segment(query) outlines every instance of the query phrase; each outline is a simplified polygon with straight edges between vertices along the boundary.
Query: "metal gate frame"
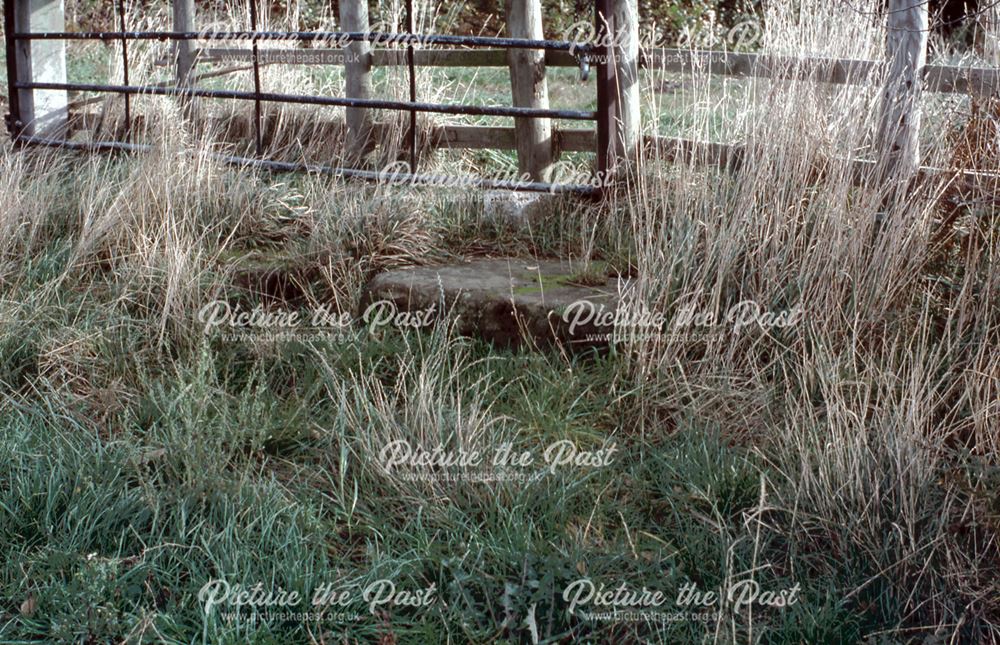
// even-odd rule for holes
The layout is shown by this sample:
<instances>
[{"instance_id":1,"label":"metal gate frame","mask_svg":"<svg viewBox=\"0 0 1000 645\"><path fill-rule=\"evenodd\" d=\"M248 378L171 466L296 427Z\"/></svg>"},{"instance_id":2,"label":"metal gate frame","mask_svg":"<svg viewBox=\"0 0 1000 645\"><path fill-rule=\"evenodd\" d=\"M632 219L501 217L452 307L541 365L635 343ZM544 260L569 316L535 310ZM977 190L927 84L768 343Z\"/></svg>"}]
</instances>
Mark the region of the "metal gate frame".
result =
<instances>
[{"instance_id":1,"label":"metal gate frame","mask_svg":"<svg viewBox=\"0 0 1000 645\"><path fill-rule=\"evenodd\" d=\"M554 193L567 193L602 196L607 188L616 163L613 149L617 107L618 82L613 44L614 26L611 0L596 0L594 13L596 44L567 41L493 37L414 34L413 0L406 0L407 33L353 32L290 32L258 31L257 0L249 0L250 31L213 32L212 39L251 41L255 91L208 90L190 87L147 85L136 86L129 83L128 43L135 40L188 41L205 37L199 32L158 31L128 31L123 0L115 0L120 26L120 31L64 32L16 32L15 4L21 0L3 0L10 112L7 116L7 127L16 146L41 146L80 150L135 152L149 150L152 146L130 142L132 95L193 97L255 101L254 131L256 158L212 153L212 157L226 163L282 172L303 171L381 182L387 178L377 171L262 159L261 106L263 102L407 111L410 115L409 139L410 173L393 174L391 180L433 185L461 179L476 187ZM591 184L565 184L423 174L416 173L416 116L417 112L484 116L550 118L597 122L596 181ZM416 100L416 78L413 51L414 42L431 45L571 51L597 64L597 111L423 103ZM300 41L323 40L338 42L406 43L410 101L404 101L284 94L261 91L258 45L259 39ZM118 94L125 98L126 141L80 142L26 135L17 93L22 90L66 90ZM122 45L123 85L18 81L17 43L34 40L84 40L117 41Z\"/></svg>"}]
</instances>

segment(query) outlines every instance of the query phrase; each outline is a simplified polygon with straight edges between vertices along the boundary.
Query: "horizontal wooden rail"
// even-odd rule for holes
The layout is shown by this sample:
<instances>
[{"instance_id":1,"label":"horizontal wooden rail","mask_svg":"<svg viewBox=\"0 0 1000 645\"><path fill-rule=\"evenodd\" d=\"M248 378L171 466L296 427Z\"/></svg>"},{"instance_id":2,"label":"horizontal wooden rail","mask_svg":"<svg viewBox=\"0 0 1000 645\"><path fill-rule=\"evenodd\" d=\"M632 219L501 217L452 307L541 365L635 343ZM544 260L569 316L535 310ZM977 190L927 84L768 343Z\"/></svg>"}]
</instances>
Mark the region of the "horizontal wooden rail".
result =
<instances>
[{"instance_id":1,"label":"horizontal wooden rail","mask_svg":"<svg viewBox=\"0 0 1000 645\"><path fill-rule=\"evenodd\" d=\"M777 79L806 80L836 84L866 84L877 79L884 62L859 59L839 59L816 57L793 57L758 54L670 49L655 49L643 52L641 62L644 67L679 72L703 69L713 74L740 77L757 77ZM945 93L968 93L980 95L1000 94L1000 69L934 65L926 65L924 78L926 91Z\"/></svg>"},{"instance_id":2,"label":"horizontal wooden rail","mask_svg":"<svg viewBox=\"0 0 1000 645\"><path fill-rule=\"evenodd\" d=\"M487 149L516 150L515 128L506 126L445 125L431 125L427 139L430 145L435 148L454 149ZM588 152L593 153L596 146L596 131L592 129L569 128L565 129L553 129L555 153L570 152ZM95 127L101 120L102 116L100 111L80 111L73 114L72 125L74 131L80 131ZM377 122L373 127L380 138L386 138L390 135L384 129L396 127ZM224 120L214 120L209 128L225 129L226 125ZM79 108L85 107L85 102L70 104ZM98 100L106 100L110 97L98 97Z\"/></svg>"},{"instance_id":3,"label":"horizontal wooden rail","mask_svg":"<svg viewBox=\"0 0 1000 645\"><path fill-rule=\"evenodd\" d=\"M432 128L431 142L435 147L461 149L493 149L512 150L516 149L515 131L514 127L469 126L463 125L445 125ZM555 152L593 152L596 147L596 131L583 129L554 130Z\"/></svg>"},{"instance_id":4,"label":"horizontal wooden rail","mask_svg":"<svg viewBox=\"0 0 1000 645\"><path fill-rule=\"evenodd\" d=\"M740 170L746 161L747 149L744 144L728 144L648 135L644 140L646 150L664 161L685 163L695 166L717 167L733 172ZM918 182L935 181L952 183L960 193L995 194L1000 184L1000 173L922 166L917 169L916 178ZM852 184L856 186L872 185L872 175L878 171L878 162L868 159L854 159L849 162Z\"/></svg>"},{"instance_id":5,"label":"horizontal wooden rail","mask_svg":"<svg viewBox=\"0 0 1000 645\"><path fill-rule=\"evenodd\" d=\"M673 72L688 72L698 69L714 74L735 77L754 77L781 80L806 80L835 84L866 84L873 81L882 69L883 62L869 60L779 56L751 53L739 53L658 48L642 51L640 63L645 69L660 69ZM934 65L925 67L926 91L944 93L968 93L978 95L1000 94L1000 69ZM506 67L506 52L501 49L429 49L414 51L415 64L424 67ZM338 49L299 48L261 49L261 63L273 64L344 65L345 51ZM199 62L244 62L252 60L252 51L247 48L210 48L199 50ZM389 67L406 65L405 51L384 49L372 51L373 66ZM569 51L546 51L546 67L579 67L581 61Z\"/></svg>"},{"instance_id":6,"label":"horizontal wooden rail","mask_svg":"<svg viewBox=\"0 0 1000 645\"><path fill-rule=\"evenodd\" d=\"M643 142L647 152L662 160L672 162L681 162L698 166L716 166L736 172L742 165L745 154L745 147L741 144L728 144L658 136L651 135L644 137Z\"/></svg>"},{"instance_id":7,"label":"horizontal wooden rail","mask_svg":"<svg viewBox=\"0 0 1000 645\"><path fill-rule=\"evenodd\" d=\"M716 167L732 173L738 172L744 165L747 153L745 145L702 141L656 136L645 136L644 147L652 158L673 163L683 163L698 167ZM516 149L514 127L445 125L432 127L427 140L432 148L455 149ZM965 170L954 170L925 166L918 169L918 180L952 181L959 193L982 194L995 193L1000 184L1000 174ZM557 152L593 152L596 145L596 131L582 129L566 129L554 131ZM877 169L875 160L855 159L850 162L851 183L858 186L871 184L870 178ZM100 113L79 113L74 119L76 129L94 127L100 120ZM376 123L376 131L389 126Z\"/></svg>"},{"instance_id":8,"label":"horizontal wooden rail","mask_svg":"<svg viewBox=\"0 0 1000 645\"><path fill-rule=\"evenodd\" d=\"M877 71L880 63L874 61L857 59L833 59L814 57L791 57L744 53L671 49L644 50L639 57L643 68L679 72L689 72L693 70L703 70L715 75L784 79L811 80L839 84L864 84Z\"/></svg>"}]
</instances>

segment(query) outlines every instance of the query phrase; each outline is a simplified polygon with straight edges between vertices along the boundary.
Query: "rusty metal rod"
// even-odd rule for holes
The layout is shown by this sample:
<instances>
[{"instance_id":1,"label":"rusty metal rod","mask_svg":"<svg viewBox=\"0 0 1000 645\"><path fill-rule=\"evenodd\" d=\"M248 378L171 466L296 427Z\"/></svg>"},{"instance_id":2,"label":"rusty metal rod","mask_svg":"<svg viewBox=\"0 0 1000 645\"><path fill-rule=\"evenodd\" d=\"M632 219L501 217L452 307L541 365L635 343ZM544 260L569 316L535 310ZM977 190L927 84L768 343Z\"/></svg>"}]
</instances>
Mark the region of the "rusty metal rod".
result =
<instances>
[{"instance_id":1,"label":"rusty metal rod","mask_svg":"<svg viewBox=\"0 0 1000 645\"><path fill-rule=\"evenodd\" d=\"M13 38L7 38L5 44L6 65L8 89L9 112L6 125L8 131L16 143L24 126L20 111L20 98L19 93L16 89L16 84L18 77L16 42ZM7 34L12 34L16 29L15 6L16 0L4 0L4 29Z\"/></svg>"},{"instance_id":2,"label":"rusty metal rod","mask_svg":"<svg viewBox=\"0 0 1000 645\"><path fill-rule=\"evenodd\" d=\"M585 111L497 106L478 106L423 103L375 99L359 99L271 93L259 93L260 100L268 102L283 102L296 104L400 110L447 114L510 117L528 117L591 121L597 119L597 112ZM14 89L74 90L84 92L102 92L143 95L174 96L190 96L223 99L255 99L256 93L227 90L208 90L204 89L149 86L131 86L73 83L16 82Z\"/></svg>"},{"instance_id":3,"label":"rusty metal rod","mask_svg":"<svg viewBox=\"0 0 1000 645\"><path fill-rule=\"evenodd\" d=\"M10 37L16 40L62 39L67 40L117 40L123 38L131 40L242 40L333 41L337 43L363 41L385 45L404 45L411 43L422 45L446 45L476 47L492 47L572 51L586 53L594 49L592 44L557 40L423 34L374 32L295 32L257 31L193 32L156 31L101 32L51 32L11 33Z\"/></svg>"},{"instance_id":4,"label":"rusty metal rod","mask_svg":"<svg viewBox=\"0 0 1000 645\"><path fill-rule=\"evenodd\" d=\"M597 146L597 171L602 187L606 185L607 177L614 172L616 159L614 152L617 111L618 82L613 53L614 32L613 5L612 0L595 0L595 25L598 42L602 44L596 55L597 61Z\"/></svg>"},{"instance_id":5,"label":"rusty metal rod","mask_svg":"<svg viewBox=\"0 0 1000 645\"><path fill-rule=\"evenodd\" d=\"M410 171L415 174L417 170L416 137L416 111L411 109L409 113L409 133ZM408 43L406 52L409 86L409 99L411 103L416 103L416 75L414 61L414 48L412 43ZM406 0L406 8L407 28L410 34L415 32L415 22L413 10L413 0Z\"/></svg>"},{"instance_id":6,"label":"rusty metal rod","mask_svg":"<svg viewBox=\"0 0 1000 645\"><path fill-rule=\"evenodd\" d=\"M278 161L208 152L205 156L226 164L244 167L253 167L278 172L305 172L330 175L386 183L408 183L416 185L453 187L457 185L465 187L551 193L556 194L574 194L589 195L598 191L595 186L587 184L561 184L542 182L528 182L513 180L501 180L469 176L425 175L410 173L391 173L335 167L326 165ZM24 144L29 145L93 152L113 152L134 153L151 151L153 146L145 144L100 141L96 142L83 142L28 136L22 138Z\"/></svg>"}]
</instances>

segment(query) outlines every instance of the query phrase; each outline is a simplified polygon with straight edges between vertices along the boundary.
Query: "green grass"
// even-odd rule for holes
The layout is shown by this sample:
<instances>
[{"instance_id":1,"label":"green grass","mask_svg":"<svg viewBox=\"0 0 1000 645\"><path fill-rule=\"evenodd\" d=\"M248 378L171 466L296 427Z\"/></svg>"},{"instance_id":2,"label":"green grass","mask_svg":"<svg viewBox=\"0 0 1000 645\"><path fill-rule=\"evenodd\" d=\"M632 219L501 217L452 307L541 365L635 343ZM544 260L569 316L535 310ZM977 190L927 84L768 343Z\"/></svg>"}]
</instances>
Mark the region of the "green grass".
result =
<instances>
[{"instance_id":1,"label":"green grass","mask_svg":"<svg viewBox=\"0 0 1000 645\"><path fill-rule=\"evenodd\" d=\"M373 494L380 482L365 478L366 456L351 451L353 428L322 430L323 436L274 441L276 396L246 387L242 396L213 381L207 370L228 367L219 357L205 357L203 365L150 390L156 412L146 428L124 424L110 441L38 409L19 405L3 417L4 458L10 467L0 504L4 511L2 541L8 545L2 574L3 594L16 604L32 597L36 607L30 616L13 615L4 630L16 639L107 640L143 633L157 641L185 642L205 634L209 642L305 640L303 624L229 625L202 612L194 599L200 586L215 578L307 593L328 579L376 579L385 575L420 588L435 584L443 601L426 612L394 610L381 617L365 616L348 624L308 627L329 630L329 637L359 639L391 634L401 642L418 642L447 633L464 642L521 637L531 607L541 633L551 638L606 639L656 636L666 643L699 639L704 627L685 621L656 632L642 627L604 627L566 616L561 589L581 576L659 589L673 599L682 583L692 581L705 590L721 586L727 571L752 566L754 545L744 540L740 513L756 507L760 478L769 474L740 450L724 446L717 434L689 426L654 450L622 435L618 469L587 476L551 477L499 496L491 503L454 501L442 508L412 508L404 494ZM594 442L608 431L594 426L606 387L600 366L589 366L567 382L543 357L522 357L536 369L498 408L518 422L520 447L569 434ZM859 613L857 604L836 601L824 593L855 581L812 577L799 607L764 619L770 641L848 642L866 621L875 623L887 617ZM793 581L775 572L757 576L763 587L789 588ZM762 548L779 561L788 545L765 543ZM595 535L581 543L578 533L586 521ZM484 356L516 365L516 357ZM525 402L526 387L538 395Z\"/></svg>"},{"instance_id":2,"label":"green grass","mask_svg":"<svg viewBox=\"0 0 1000 645\"><path fill-rule=\"evenodd\" d=\"M8 406L2 422L4 461L9 464L0 504L4 512L2 594L11 601L5 632L16 639L102 640L139 636L180 643L205 634L209 642L306 639L305 624L235 626L203 613L194 599L200 586L214 578L308 592L329 579L376 579L385 575L420 588L435 584L442 602L426 612L395 610L344 625L323 626L333 638L363 639L386 634L413 644L447 633L459 640L521 639L531 606L541 633L552 638L628 638L650 633L643 627L604 627L566 616L561 589L580 576L660 589L672 598L685 580L707 589L720 585L727 570L750 565L752 544L736 539L743 531L740 513L756 507L760 479L768 471L710 431L690 426L655 447L614 429L634 393L614 394L616 366L600 361L566 366L541 355L503 355L482 346L470 347L468 384L486 377L504 384L493 412L510 420L518 450L568 436L583 444L598 444L612 434L620 445L616 468L584 475L573 471L520 486L498 486L496 497L480 498L489 489L466 486L444 507L413 506L410 493L390 487L372 468L372 456L361 450L363 428L344 423L337 401L317 395L316 383L367 371L389 387L397 377L398 338L336 349L357 358L330 374L314 374L296 355L253 365L205 350L160 378L148 373L138 401L119 412L119 422L95 431L25 400ZM811 599L771 633L840 633L849 610ZM665 641L700 638L698 625L683 622L658 634ZM31 597L36 605L30 616L16 614L16 606ZM791 586L781 575L765 575L762 585ZM811 623L833 610L823 629ZM284 379L289 373L299 378L290 389ZM784 545L767 545L779 558Z\"/></svg>"}]
</instances>

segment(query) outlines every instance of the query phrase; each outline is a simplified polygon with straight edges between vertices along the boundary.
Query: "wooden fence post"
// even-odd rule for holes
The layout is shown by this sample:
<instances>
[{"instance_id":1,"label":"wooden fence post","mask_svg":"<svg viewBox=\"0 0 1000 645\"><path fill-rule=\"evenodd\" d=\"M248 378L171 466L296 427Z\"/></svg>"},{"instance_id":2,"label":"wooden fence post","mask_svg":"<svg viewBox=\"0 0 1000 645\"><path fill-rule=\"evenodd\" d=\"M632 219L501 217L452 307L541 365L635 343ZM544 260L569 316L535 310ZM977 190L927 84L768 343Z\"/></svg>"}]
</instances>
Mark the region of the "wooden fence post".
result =
<instances>
[{"instance_id":1,"label":"wooden fence post","mask_svg":"<svg viewBox=\"0 0 1000 645\"><path fill-rule=\"evenodd\" d=\"M12 118L16 121L10 125L15 137L22 135L59 138L64 136L68 122L68 92L64 90L18 90L10 97ZM8 70L13 69L17 82L66 83L66 49L64 40L39 40L16 40L13 65L8 64ZM61 32L65 30L64 0L7 0L5 10L9 12L16 32Z\"/></svg>"},{"instance_id":2,"label":"wooden fence post","mask_svg":"<svg viewBox=\"0 0 1000 645\"><path fill-rule=\"evenodd\" d=\"M617 68L618 98L618 120L615 139L615 151L622 157L631 158L637 152L641 134L639 87L639 35L638 0L613 0L613 16L615 52L615 61Z\"/></svg>"},{"instance_id":3,"label":"wooden fence post","mask_svg":"<svg viewBox=\"0 0 1000 645\"><path fill-rule=\"evenodd\" d=\"M927 0L889 0L887 32L887 76L883 92L880 121L876 139L885 179L889 181L906 181L913 176L919 165L920 98L926 57L929 21Z\"/></svg>"},{"instance_id":4,"label":"wooden fence post","mask_svg":"<svg viewBox=\"0 0 1000 645\"><path fill-rule=\"evenodd\" d=\"M598 64L597 73L598 117L597 129L598 137L597 175L602 187L602 193L606 193L623 162L637 158L641 133L639 102L638 67L639 49L637 0L597 0L595 13L597 42L596 55Z\"/></svg>"},{"instance_id":5,"label":"wooden fence post","mask_svg":"<svg viewBox=\"0 0 1000 645\"><path fill-rule=\"evenodd\" d=\"M176 45L176 82L178 87L186 87L189 83L195 60L195 42L188 40L177 40ZM178 32L192 32L196 31L195 22L195 0L173 0L172 6L173 10L173 29Z\"/></svg>"},{"instance_id":6,"label":"wooden fence post","mask_svg":"<svg viewBox=\"0 0 1000 645\"><path fill-rule=\"evenodd\" d=\"M355 99L372 99L371 69L372 65L371 45L366 41L358 41L345 44L345 97ZM374 147L371 113L370 109L349 107L344 109L347 129L347 149L352 163L360 162ZM366 33L370 30L367 0L341 0L339 7L341 29L346 32L362 32Z\"/></svg>"},{"instance_id":7,"label":"wooden fence post","mask_svg":"<svg viewBox=\"0 0 1000 645\"><path fill-rule=\"evenodd\" d=\"M551 120L541 118L515 117L515 136L518 160L519 174L529 176L532 181L549 181L554 154ZM513 106L549 109L544 51L528 49L507 49L507 58L511 79ZM541 0L504 0L508 37L531 39L543 39Z\"/></svg>"},{"instance_id":8,"label":"wooden fence post","mask_svg":"<svg viewBox=\"0 0 1000 645\"><path fill-rule=\"evenodd\" d=\"M190 87L196 57L195 42L188 40L179 40L174 42L175 64L175 83L178 88ZM195 0L172 0L173 30L179 32L196 32L196 18ZM191 99L187 96L180 96L179 101L186 117L192 117Z\"/></svg>"}]
</instances>

